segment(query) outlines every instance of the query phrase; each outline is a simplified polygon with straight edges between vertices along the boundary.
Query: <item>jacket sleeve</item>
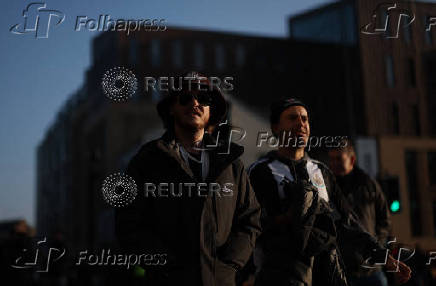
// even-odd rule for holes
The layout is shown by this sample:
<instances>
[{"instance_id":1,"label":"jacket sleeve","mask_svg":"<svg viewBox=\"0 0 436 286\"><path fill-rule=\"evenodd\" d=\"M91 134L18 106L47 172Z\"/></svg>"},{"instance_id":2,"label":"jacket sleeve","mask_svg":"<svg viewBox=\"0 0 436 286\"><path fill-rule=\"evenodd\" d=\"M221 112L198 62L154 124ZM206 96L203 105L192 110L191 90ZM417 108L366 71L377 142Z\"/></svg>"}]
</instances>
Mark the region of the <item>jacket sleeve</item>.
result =
<instances>
[{"instance_id":1,"label":"jacket sleeve","mask_svg":"<svg viewBox=\"0 0 436 286\"><path fill-rule=\"evenodd\" d=\"M390 231L390 227L391 223L390 220L390 216L386 200L384 195L379 185L374 180L376 195L375 201L376 215L376 232L379 242L385 244Z\"/></svg>"},{"instance_id":2,"label":"jacket sleeve","mask_svg":"<svg viewBox=\"0 0 436 286\"><path fill-rule=\"evenodd\" d=\"M261 231L260 222L260 207L257 201L244 168L241 166L240 171L238 190L237 207L235 211L232 229L226 246L221 256L222 261L233 266L234 268L238 270L246 264L254 249L256 240Z\"/></svg>"},{"instance_id":3,"label":"jacket sleeve","mask_svg":"<svg viewBox=\"0 0 436 286\"><path fill-rule=\"evenodd\" d=\"M366 259L371 257L378 260L386 253L382 246L378 243L377 239L367 232L357 219L357 217L351 207L348 203L340 188L336 182L334 175L328 170L328 179L332 190L333 202L339 214L339 219L337 220L338 238L340 244L352 244L354 249Z\"/></svg>"},{"instance_id":4,"label":"jacket sleeve","mask_svg":"<svg viewBox=\"0 0 436 286\"><path fill-rule=\"evenodd\" d=\"M153 210L153 198L146 198L142 193L145 180L146 172L141 166L147 165L140 155L139 153L130 161L126 173L134 179L137 185L138 193L134 201L126 207L116 209L115 220L115 224L116 234L121 247L125 251L129 253L140 253L163 254L170 258L172 257L170 250L164 245L157 235L155 231L153 216L150 212Z\"/></svg>"}]
</instances>

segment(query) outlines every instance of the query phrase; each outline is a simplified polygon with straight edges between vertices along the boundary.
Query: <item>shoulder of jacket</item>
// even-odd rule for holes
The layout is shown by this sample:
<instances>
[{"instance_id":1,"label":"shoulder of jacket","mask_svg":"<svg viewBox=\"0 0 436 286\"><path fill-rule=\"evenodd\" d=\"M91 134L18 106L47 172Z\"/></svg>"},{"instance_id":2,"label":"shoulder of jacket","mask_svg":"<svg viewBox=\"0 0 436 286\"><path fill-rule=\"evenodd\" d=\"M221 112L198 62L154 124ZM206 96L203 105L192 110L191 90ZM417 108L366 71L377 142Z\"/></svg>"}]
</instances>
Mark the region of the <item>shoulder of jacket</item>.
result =
<instances>
[{"instance_id":1,"label":"shoulder of jacket","mask_svg":"<svg viewBox=\"0 0 436 286\"><path fill-rule=\"evenodd\" d=\"M159 139L155 139L155 140L150 141L142 145L134 156L133 159L138 159L150 156L150 154L155 154L158 148L157 145Z\"/></svg>"},{"instance_id":2,"label":"shoulder of jacket","mask_svg":"<svg viewBox=\"0 0 436 286\"><path fill-rule=\"evenodd\" d=\"M248 174L250 175L252 171L257 170L260 168L265 167L265 166L275 160L266 154L265 156L263 156L256 161L250 165L247 171Z\"/></svg>"},{"instance_id":3,"label":"shoulder of jacket","mask_svg":"<svg viewBox=\"0 0 436 286\"><path fill-rule=\"evenodd\" d=\"M326 171L329 175L333 175L333 174L329 167L325 163L318 160L316 160L311 158L310 157L308 161L310 161L315 164L322 170Z\"/></svg>"},{"instance_id":4,"label":"shoulder of jacket","mask_svg":"<svg viewBox=\"0 0 436 286\"><path fill-rule=\"evenodd\" d=\"M239 158L236 159L232 162L233 168L237 169L235 170L240 170L244 168L244 165L241 159Z\"/></svg>"},{"instance_id":5,"label":"shoulder of jacket","mask_svg":"<svg viewBox=\"0 0 436 286\"><path fill-rule=\"evenodd\" d=\"M372 191L376 192L378 184L375 179L371 178L368 174L358 167L357 166L355 170L356 172L357 183L361 185L367 185L372 187Z\"/></svg>"}]
</instances>

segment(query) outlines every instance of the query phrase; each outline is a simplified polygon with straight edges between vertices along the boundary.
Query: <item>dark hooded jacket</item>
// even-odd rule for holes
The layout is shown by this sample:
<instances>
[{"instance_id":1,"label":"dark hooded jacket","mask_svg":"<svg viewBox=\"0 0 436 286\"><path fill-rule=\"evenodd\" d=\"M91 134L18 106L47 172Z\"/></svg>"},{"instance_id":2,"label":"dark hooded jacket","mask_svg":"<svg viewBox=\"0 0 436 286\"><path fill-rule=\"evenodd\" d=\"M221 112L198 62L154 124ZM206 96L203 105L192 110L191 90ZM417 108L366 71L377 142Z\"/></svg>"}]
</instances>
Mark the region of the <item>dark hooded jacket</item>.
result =
<instances>
[{"instance_id":1,"label":"dark hooded jacket","mask_svg":"<svg viewBox=\"0 0 436 286\"><path fill-rule=\"evenodd\" d=\"M125 252L160 254L165 254L167 258L165 265L149 266L145 265L145 275L148 285L190 285L219 286L234 285L236 271L244 266L252 253L256 238L260 232L260 208L249 183L248 177L239 158L244 148L231 142L230 149L220 143L217 147L208 151L210 160L209 176L203 182L196 178L189 167L181 157L179 147L171 133L166 133L163 137L145 144L129 163L127 172L135 181L138 187L138 195L132 204L125 208L118 209L116 215L116 231L121 245ZM174 188L178 188L182 185L182 195L178 197L146 197L142 190L145 183L152 183L156 185L163 183L173 184ZM222 188L226 184L227 192L207 192L207 197L196 195L197 186L202 185L201 189L207 189L210 183L217 183ZM215 139L205 133L204 142L208 145L215 144ZM195 184L190 196L187 183Z\"/></svg>"},{"instance_id":2,"label":"dark hooded jacket","mask_svg":"<svg viewBox=\"0 0 436 286\"><path fill-rule=\"evenodd\" d=\"M258 241L254 257L258 273L256 279L257 285L292 285L305 286L314 285L341 286L348 285L346 280L345 269L341 255L339 245L351 243L354 247L353 251L361 253L363 257L370 257L374 249L382 250L375 238L365 231L358 222L336 183L333 175L324 164L310 158L306 154L302 159L297 161L280 158L274 150L260 159L250 167L249 175L252 185L262 209L262 226L264 230Z\"/></svg>"},{"instance_id":3,"label":"dark hooded jacket","mask_svg":"<svg viewBox=\"0 0 436 286\"><path fill-rule=\"evenodd\" d=\"M351 172L344 176L337 176L337 182L346 198L356 214L359 221L365 229L372 235L378 238L379 243L386 243L390 228L390 216L385 197L379 185L360 168L355 166ZM344 257L348 267L348 271L355 276L365 276L381 268L366 268L362 267L363 258L359 254L354 252L349 249L343 249Z\"/></svg>"}]
</instances>

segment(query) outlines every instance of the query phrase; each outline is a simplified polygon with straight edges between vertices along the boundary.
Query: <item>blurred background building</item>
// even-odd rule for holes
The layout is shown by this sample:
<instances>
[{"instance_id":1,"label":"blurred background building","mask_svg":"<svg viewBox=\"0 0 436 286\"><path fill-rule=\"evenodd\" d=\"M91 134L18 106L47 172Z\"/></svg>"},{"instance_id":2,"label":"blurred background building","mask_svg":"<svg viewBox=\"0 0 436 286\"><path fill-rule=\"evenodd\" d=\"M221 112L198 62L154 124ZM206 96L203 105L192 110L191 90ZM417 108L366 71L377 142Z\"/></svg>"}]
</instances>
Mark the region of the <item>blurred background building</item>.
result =
<instances>
[{"instance_id":1,"label":"blurred background building","mask_svg":"<svg viewBox=\"0 0 436 286\"><path fill-rule=\"evenodd\" d=\"M378 174L384 177L396 178L398 182L389 184L395 190L385 190L396 198L391 198L391 203L395 200L399 201L402 209L393 216L393 233L400 241L412 244L418 243L428 249L436 249L436 171L435 167L436 149L436 119L435 115L436 99L435 89L436 81L434 74L436 67L434 59L436 54L434 35L434 30L427 31L430 19L436 15L436 5L431 3L399 1L392 3L372 0L370 1L343 1L332 3L290 18L290 38L297 40L310 40L315 42L336 43L354 47L358 50L358 64L348 68L360 71L360 101L357 107L363 113L355 119L363 124L363 132L358 132L356 141L359 164L373 176ZM378 28L386 27L386 32L376 35L363 34L361 30L369 23L373 23ZM344 108L353 106L353 96L348 96ZM413 23L408 25L409 18L399 15L403 13L416 17ZM386 38L396 36L398 28L398 38ZM329 92L329 97L336 96ZM388 11L394 4L396 7Z\"/></svg>"}]
</instances>

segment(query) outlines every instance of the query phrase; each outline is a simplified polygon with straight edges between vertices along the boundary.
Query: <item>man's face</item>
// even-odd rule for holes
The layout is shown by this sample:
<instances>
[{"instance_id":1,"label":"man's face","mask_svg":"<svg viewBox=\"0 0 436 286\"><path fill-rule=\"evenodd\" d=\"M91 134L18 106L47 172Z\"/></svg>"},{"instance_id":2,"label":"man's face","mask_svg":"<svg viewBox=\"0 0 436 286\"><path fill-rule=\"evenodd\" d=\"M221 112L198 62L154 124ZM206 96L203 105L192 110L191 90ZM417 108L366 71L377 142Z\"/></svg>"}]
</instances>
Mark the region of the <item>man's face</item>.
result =
<instances>
[{"instance_id":1,"label":"man's face","mask_svg":"<svg viewBox=\"0 0 436 286\"><path fill-rule=\"evenodd\" d=\"M355 158L354 154L345 151L337 150L330 150L329 153L329 164L331 169L336 176L344 176L350 173L353 169L355 161Z\"/></svg>"},{"instance_id":2,"label":"man's face","mask_svg":"<svg viewBox=\"0 0 436 286\"><path fill-rule=\"evenodd\" d=\"M204 129L208 124L210 117L210 106L204 106L199 104L198 100L192 96L186 103L186 100L182 100L182 104L180 101L180 96L178 96L171 108L171 112L175 120L175 124L181 126L182 128L194 130ZM197 91L190 91L191 94L195 94Z\"/></svg>"},{"instance_id":3,"label":"man's face","mask_svg":"<svg viewBox=\"0 0 436 286\"><path fill-rule=\"evenodd\" d=\"M291 106L282 112L278 123L273 125L272 128L274 133L281 138L284 131L285 135L285 140L290 137L292 137L292 140L298 140L297 142L298 146L302 147L306 146L308 139L310 135L310 129L309 120L308 116L307 111L304 107L300 106ZM293 142L290 146L296 145Z\"/></svg>"}]
</instances>

